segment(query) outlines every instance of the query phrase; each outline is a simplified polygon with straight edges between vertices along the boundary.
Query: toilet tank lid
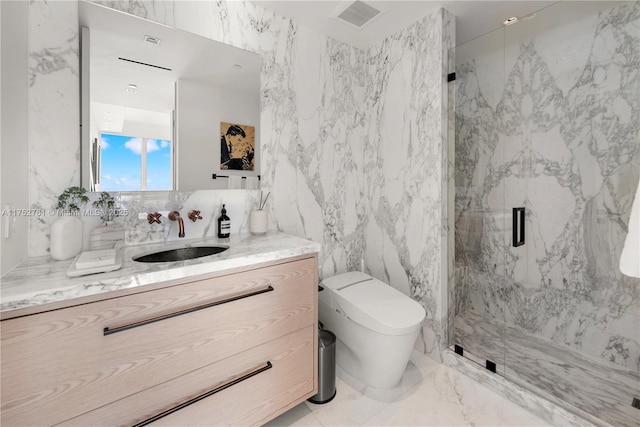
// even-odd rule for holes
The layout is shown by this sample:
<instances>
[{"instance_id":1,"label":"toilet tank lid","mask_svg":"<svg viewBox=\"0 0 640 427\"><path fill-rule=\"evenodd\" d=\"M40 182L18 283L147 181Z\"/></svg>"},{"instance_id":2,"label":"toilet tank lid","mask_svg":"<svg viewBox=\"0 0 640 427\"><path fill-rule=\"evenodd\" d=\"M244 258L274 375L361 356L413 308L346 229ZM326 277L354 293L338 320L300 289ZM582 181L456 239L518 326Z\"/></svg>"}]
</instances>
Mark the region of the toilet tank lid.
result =
<instances>
[{"instance_id":1,"label":"toilet tank lid","mask_svg":"<svg viewBox=\"0 0 640 427\"><path fill-rule=\"evenodd\" d=\"M364 273L358 271L354 271L341 274L327 278L322 281L323 286L333 290L337 290L354 284L360 282L365 281L374 280L374 278Z\"/></svg>"},{"instance_id":2,"label":"toilet tank lid","mask_svg":"<svg viewBox=\"0 0 640 427\"><path fill-rule=\"evenodd\" d=\"M354 321L374 331L390 335L402 335L410 333L417 329L425 317L425 312L421 305L396 289L370 276L360 272L350 272L322 280L322 285L326 288L330 289L335 299L345 315Z\"/></svg>"}]
</instances>

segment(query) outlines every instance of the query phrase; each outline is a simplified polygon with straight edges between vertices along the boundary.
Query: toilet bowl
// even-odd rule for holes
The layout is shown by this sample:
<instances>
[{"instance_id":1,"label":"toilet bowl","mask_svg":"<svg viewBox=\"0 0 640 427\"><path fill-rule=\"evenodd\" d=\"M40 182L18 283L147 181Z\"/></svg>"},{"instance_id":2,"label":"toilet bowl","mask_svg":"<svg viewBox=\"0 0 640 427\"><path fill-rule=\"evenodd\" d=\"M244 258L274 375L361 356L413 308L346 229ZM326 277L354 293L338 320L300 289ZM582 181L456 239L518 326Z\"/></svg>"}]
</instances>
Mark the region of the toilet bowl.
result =
<instances>
[{"instance_id":1,"label":"toilet bowl","mask_svg":"<svg viewBox=\"0 0 640 427\"><path fill-rule=\"evenodd\" d=\"M321 283L319 294L319 319L325 328L333 332L337 336L336 363L347 372L366 384L376 388L391 388L398 384L404 372L426 313L420 304L388 285L370 276L360 272L350 272L325 279Z\"/></svg>"}]
</instances>

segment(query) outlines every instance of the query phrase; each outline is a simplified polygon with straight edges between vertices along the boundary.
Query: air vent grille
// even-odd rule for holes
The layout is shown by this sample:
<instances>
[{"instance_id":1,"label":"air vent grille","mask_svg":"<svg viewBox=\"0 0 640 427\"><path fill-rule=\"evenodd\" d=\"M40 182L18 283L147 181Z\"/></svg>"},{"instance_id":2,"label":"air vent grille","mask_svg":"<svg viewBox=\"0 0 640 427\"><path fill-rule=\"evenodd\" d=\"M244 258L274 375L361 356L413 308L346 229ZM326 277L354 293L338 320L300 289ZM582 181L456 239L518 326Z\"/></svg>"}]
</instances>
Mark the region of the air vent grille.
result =
<instances>
[{"instance_id":1,"label":"air vent grille","mask_svg":"<svg viewBox=\"0 0 640 427\"><path fill-rule=\"evenodd\" d=\"M353 3L341 13L337 17L359 28L363 27L368 22L380 13L380 11L361 1L358 0Z\"/></svg>"}]
</instances>

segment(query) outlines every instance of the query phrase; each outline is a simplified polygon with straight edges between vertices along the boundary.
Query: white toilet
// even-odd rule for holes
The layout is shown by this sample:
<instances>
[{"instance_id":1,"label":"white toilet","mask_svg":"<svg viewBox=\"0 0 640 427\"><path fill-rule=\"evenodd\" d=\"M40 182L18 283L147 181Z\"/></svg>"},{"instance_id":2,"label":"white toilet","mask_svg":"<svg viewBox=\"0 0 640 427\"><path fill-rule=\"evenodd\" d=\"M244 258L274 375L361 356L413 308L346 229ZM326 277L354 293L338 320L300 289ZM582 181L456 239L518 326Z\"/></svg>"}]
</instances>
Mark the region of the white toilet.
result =
<instances>
[{"instance_id":1,"label":"white toilet","mask_svg":"<svg viewBox=\"0 0 640 427\"><path fill-rule=\"evenodd\" d=\"M360 272L350 272L322 280L319 295L319 319L325 329L333 332L337 337L336 363L349 373L368 385L377 388L391 388L398 384L404 372L426 313L421 305L392 287L370 276Z\"/></svg>"}]
</instances>

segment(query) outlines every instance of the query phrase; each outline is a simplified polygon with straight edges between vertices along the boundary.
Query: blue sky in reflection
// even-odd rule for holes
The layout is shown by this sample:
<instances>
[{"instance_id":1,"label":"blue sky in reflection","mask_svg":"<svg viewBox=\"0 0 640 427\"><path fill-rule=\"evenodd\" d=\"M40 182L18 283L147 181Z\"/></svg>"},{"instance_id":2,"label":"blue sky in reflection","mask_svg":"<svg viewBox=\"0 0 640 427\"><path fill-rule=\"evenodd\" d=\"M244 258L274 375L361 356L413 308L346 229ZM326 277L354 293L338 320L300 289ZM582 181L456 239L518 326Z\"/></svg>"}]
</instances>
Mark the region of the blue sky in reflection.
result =
<instances>
[{"instance_id":1,"label":"blue sky in reflection","mask_svg":"<svg viewBox=\"0 0 640 427\"><path fill-rule=\"evenodd\" d=\"M147 182L145 190L171 190L171 141L102 133L101 138L101 191L138 191L143 189L141 181L143 149L146 143Z\"/></svg>"}]
</instances>

